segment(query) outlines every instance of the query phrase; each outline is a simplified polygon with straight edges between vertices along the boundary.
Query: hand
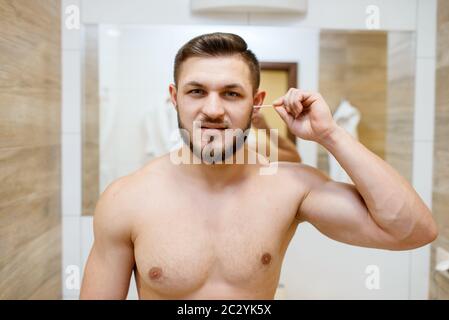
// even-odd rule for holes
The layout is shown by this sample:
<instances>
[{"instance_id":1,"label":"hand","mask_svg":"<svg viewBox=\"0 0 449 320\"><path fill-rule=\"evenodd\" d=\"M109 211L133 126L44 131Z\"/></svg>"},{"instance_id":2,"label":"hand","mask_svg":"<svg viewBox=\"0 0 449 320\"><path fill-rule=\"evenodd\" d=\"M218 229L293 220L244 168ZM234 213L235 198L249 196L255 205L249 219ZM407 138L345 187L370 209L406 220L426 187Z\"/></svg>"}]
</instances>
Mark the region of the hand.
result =
<instances>
[{"instance_id":1,"label":"hand","mask_svg":"<svg viewBox=\"0 0 449 320\"><path fill-rule=\"evenodd\" d=\"M257 129L268 129L268 125L263 114L261 113L260 108L254 108L253 111L251 121L253 126Z\"/></svg>"},{"instance_id":2,"label":"hand","mask_svg":"<svg viewBox=\"0 0 449 320\"><path fill-rule=\"evenodd\" d=\"M294 88L292 88L284 95L272 103L275 109L287 125L290 131L296 136L302 139L314 141L319 143L328 138L331 133L338 127L332 117L329 107L320 94L315 92L309 92Z\"/></svg>"}]
</instances>

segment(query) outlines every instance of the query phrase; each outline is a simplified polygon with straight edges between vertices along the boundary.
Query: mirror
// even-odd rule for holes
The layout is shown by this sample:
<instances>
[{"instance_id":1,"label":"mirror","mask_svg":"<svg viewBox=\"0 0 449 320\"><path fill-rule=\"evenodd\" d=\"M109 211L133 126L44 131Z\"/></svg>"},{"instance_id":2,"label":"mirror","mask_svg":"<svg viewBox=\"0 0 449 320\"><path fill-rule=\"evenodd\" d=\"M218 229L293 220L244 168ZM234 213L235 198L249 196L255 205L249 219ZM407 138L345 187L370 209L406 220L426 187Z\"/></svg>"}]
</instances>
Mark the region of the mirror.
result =
<instances>
[{"instance_id":1,"label":"mirror","mask_svg":"<svg viewBox=\"0 0 449 320\"><path fill-rule=\"evenodd\" d=\"M84 84L85 93L83 119L83 215L92 215L98 194L114 180L136 170L152 159L180 145L177 124L176 112L168 98L168 86L172 81L173 59L178 49L196 35L216 31L235 32L245 39L261 61L262 71L261 87L271 93L264 102L269 103L293 83L301 88L317 90L322 94L340 125L353 132L366 147L388 162L410 181L412 164L414 94L415 36L413 32L349 31L322 30L314 31L289 28L234 26L230 27L103 25L90 25L85 27ZM406 296L410 275L401 268L408 268L409 256L407 252L394 252L357 248L335 242L323 236L306 224L299 227L284 260L279 288L279 296L284 288L290 298L336 298L340 296L362 298L394 298ZM316 166L337 181L346 181L339 165L321 145L310 149L286 132L278 116L266 113L270 127L275 127L295 144L300 155L304 160L316 158ZM366 267L374 265L382 269L383 287L377 291L366 290L354 274L364 272ZM282 43L290 43L290 51L283 50ZM298 263L303 266L302 274L297 272ZM321 278L314 278L318 272Z\"/></svg>"}]
</instances>

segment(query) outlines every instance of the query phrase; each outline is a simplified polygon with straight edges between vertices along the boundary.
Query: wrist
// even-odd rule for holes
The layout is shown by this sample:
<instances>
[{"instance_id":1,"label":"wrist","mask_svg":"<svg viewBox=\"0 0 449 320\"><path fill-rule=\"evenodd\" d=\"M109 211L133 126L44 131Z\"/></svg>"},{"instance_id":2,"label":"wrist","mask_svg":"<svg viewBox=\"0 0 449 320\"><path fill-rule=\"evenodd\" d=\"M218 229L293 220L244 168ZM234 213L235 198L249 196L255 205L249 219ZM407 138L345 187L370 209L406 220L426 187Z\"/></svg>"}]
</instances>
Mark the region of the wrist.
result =
<instances>
[{"instance_id":1,"label":"wrist","mask_svg":"<svg viewBox=\"0 0 449 320\"><path fill-rule=\"evenodd\" d=\"M335 125L332 129L328 130L328 132L320 138L317 142L327 149L329 151L330 151L340 142L345 138L346 138L346 133L344 129L337 125Z\"/></svg>"}]
</instances>

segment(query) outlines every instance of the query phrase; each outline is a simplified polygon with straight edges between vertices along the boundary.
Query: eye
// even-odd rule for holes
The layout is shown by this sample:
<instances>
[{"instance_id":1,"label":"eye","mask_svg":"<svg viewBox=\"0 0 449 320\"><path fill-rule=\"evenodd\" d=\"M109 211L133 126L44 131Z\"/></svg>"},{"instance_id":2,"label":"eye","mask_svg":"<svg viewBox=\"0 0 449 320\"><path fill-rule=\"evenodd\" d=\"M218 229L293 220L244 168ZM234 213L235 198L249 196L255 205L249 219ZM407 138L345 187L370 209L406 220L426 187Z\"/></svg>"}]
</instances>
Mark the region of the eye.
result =
<instances>
[{"instance_id":1,"label":"eye","mask_svg":"<svg viewBox=\"0 0 449 320\"><path fill-rule=\"evenodd\" d=\"M190 94L199 95L204 94L204 90L200 89L195 89L191 90L187 93Z\"/></svg>"},{"instance_id":2,"label":"eye","mask_svg":"<svg viewBox=\"0 0 449 320\"><path fill-rule=\"evenodd\" d=\"M227 95L231 97L237 97L241 96L239 93L235 92L226 92L226 96Z\"/></svg>"}]
</instances>

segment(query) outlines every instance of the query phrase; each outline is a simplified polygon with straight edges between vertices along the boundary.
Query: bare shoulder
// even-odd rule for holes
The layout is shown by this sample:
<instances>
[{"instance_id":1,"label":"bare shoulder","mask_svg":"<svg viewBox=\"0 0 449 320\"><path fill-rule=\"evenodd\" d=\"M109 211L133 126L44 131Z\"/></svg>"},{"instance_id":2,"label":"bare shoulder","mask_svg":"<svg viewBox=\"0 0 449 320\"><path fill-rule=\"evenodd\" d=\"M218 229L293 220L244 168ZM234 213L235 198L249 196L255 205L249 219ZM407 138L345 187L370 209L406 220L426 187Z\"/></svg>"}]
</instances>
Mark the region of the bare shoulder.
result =
<instances>
[{"instance_id":1,"label":"bare shoulder","mask_svg":"<svg viewBox=\"0 0 449 320\"><path fill-rule=\"evenodd\" d=\"M107 232L127 236L131 236L134 219L148 196L148 190L162 181L165 170L164 169L168 160L164 156L153 159L143 167L127 175L114 180L103 192L98 200L94 216L94 228L100 232Z\"/></svg>"},{"instance_id":2,"label":"bare shoulder","mask_svg":"<svg viewBox=\"0 0 449 320\"><path fill-rule=\"evenodd\" d=\"M171 161L170 154L168 153L161 156L154 158L150 161L143 167L135 172L131 176L137 179L156 179L165 178L169 173L174 165Z\"/></svg>"},{"instance_id":3,"label":"bare shoulder","mask_svg":"<svg viewBox=\"0 0 449 320\"><path fill-rule=\"evenodd\" d=\"M133 185L135 178L134 174L130 174L119 178L110 183L102 193L97 203L94 215L94 230L97 237L98 233L124 237L131 236L131 224L129 210L130 199L128 195L132 193Z\"/></svg>"},{"instance_id":4,"label":"bare shoulder","mask_svg":"<svg viewBox=\"0 0 449 320\"><path fill-rule=\"evenodd\" d=\"M273 172L272 177L277 180L284 181L288 180L289 182L294 184L298 184L302 187L309 189L313 188L331 180L325 173L309 165L293 162L286 162L280 161L278 162L272 162L268 165L265 166L267 172Z\"/></svg>"}]
</instances>

